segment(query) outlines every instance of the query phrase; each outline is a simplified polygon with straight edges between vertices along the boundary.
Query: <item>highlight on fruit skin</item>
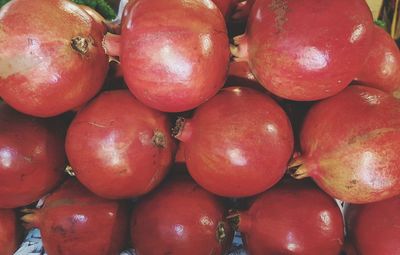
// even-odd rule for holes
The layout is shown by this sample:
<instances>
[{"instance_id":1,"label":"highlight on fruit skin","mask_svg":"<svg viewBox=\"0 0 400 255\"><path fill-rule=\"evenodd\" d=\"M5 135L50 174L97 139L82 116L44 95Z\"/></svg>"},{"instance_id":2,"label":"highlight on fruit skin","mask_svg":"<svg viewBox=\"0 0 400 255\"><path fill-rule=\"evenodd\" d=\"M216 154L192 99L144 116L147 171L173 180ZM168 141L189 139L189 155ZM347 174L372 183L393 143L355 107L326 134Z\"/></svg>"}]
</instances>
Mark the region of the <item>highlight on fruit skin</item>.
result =
<instances>
[{"instance_id":1,"label":"highlight on fruit skin","mask_svg":"<svg viewBox=\"0 0 400 255\"><path fill-rule=\"evenodd\" d=\"M231 221L244 236L246 250L253 255L277 254L338 255L344 242L344 224L341 212L334 199L320 189L311 180L301 181L286 179L277 185L256 197L252 202L249 209L245 211L235 212L228 216Z\"/></svg>"},{"instance_id":2,"label":"highlight on fruit skin","mask_svg":"<svg viewBox=\"0 0 400 255\"><path fill-rule=\"evenodd\" d=\"M400 160L397 154L400 149L400 101L388 94L377 89L355 85L347 88L337 95L314 105L307 115L303 125L300 139L302 155L292 160L289 164L289 171L293 177L298 179L310 177L325 191L333 197L346 202L360 204L380 201L400 194Z\"/></svg>"},{"instance_id":3,"label":"highlight on fruit skin","mask_svg":"<svg viewBox=\"0 0 400 255\"><path fill-rule=\"evenodd\" d=\"M109 255L118 254L126 247L127 243L129 227L129 221L128 208L125 201L118 201L110 200L98 197L85 188L75 179L71 178L46 198L42 208L31 210L24 210L25 215L22 218L26 228L39 228L41 233L44 248L49 255L75 254L96 255Z\"/></svg>"},{"instance_id":4,"label":"highlight on fruit skin","mask_svg":"<svg viewBox=\"0 0 400 255\"><path fill-rule=\"evenodd\" d=\"M0 97L15 109L26 114L41 117L49 117L59 115L82 105L92 98L101 88L106 76L108 68L108 58L101 45L105 31L104 25L95 20L84 10L79 6L68 0L41 0L39 5L37 1L25 0L13 0L0 9L0 21L1 25L0 42Z\"/></svg>"},{"instance_id":5,"label":"highlight on fruit skin","mask_svg":"<svg viewBox=\"0 0 400 255\"><path fill-rule=\"evenodd\" d=\"M259 0L254 3L250 13L245 34L235 37L231 50L235 61L248 61L251 70L257 79L268 91L282 98L298 101L310 101L323 99L335 95L349 85L353 79L360 71L369 51L372 40L373 19L370 11L364 0L302 0L298 1L278 0Z\"/></svg>"},{"instance_id":6,"label":"highlight on fruit skin","mask_svg":"<svg viewBox=\"0 0 400 255\"><path fill-rule=\"evenodd\" d=\"M231 197L243 197L255 195L262 192L276 184L283 176L293 151L293 133L290 121L284 111L271 97L266 94L250 88L234 86L222 89L217 95L196 109L191 119L178 119L173 135L184 144L186 164L190 174L198 184L207 190L217 195Z\"/></svg>"}]
</instances>

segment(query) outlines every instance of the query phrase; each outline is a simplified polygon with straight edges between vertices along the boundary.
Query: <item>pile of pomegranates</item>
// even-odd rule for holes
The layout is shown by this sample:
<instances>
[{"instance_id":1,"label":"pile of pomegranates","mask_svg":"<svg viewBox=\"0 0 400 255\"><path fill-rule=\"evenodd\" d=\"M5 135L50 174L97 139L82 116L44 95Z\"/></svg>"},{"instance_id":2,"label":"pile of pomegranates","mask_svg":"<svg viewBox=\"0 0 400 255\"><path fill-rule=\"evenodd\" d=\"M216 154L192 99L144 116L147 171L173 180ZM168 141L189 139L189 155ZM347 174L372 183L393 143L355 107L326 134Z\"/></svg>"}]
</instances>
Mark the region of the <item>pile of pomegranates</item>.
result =
<instances>
[{"instance_id":1,"label":"pile of pomegranates","mask_svg":"<svg viewBox=\"0 0 400 255\"><path fill-rule=\"evenodd\" d=\"M225 255L238 253L238 239L242 254L253 255L293 254L298 255L385 255L400 254L400 71L400 52L393 39L383 28L376 26L366 0L95 0L9 0L0 9L0 255L26 255L19 248L23 237L32 228L40 230L43 249L48 255L116 255L129 248L134 255ZM94 9L116 8L119 3L118 19L108 20Z\"/></svg>"}]
</instances>

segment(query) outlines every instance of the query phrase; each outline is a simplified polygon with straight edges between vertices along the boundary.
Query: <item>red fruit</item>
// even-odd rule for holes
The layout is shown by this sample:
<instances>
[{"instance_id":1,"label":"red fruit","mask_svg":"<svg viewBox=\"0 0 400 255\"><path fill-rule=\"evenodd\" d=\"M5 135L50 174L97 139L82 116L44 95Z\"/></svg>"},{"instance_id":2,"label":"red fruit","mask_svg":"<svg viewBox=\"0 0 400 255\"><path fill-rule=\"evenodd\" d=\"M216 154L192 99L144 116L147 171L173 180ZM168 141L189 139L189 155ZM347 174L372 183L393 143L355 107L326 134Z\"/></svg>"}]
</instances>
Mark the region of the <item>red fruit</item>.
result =
<instances>
[{"instance_id":1,"label":"red fruit","mask_svg":"<svg viewBox=\"0 0 400 255\"><path fill-rule=\"evenodd\" d=\"M21 237L17 223L16 216L14 211L9 209L0 209L0 255L8 255L12 254L16 251L19 246L20 242L20 237Z\"/></svg>"},{"instance_id":2,"label":"red fruit","mask_svg":"<svg viewBox=\"0 0 400 255\"><path fill-rule=\"evenodd\" d=\"M235 197L241 197L254 195L267 189L279 181L284 174L293 149L293 136L290 123L284 111L268 95L248 88L232 87L224 89L216 96L198 108L193 118L184 122L176 137L185 144L185 156L188 170L197 183L209 191L222 196Z\"/></svg>"},{"instance_id":3,"label":"red fruit","mask_svg":"<svg viewBox=\"0 0 400 255\"><path fill-rule=\"evenodd\" d=\"M229 17L231 13L233 10L235 3L233 3L237 0L213 0L213 1L217 7L218 7L225 18L225 19L229 19Z\"/></svg>"},{"instance_id":4,"label":"red fruit","mask_svg":"<svg viewBox=\"0 0 400 255\"><path fill-rule=\"evenodd\" d=\"M291 163L291 167L299 167L292 175L297 178L312 177L322 189L332 196L346 202L355 203L367 203L382 200L400 194L400 159L398 155L400 148L400 101L389 95L376 89L360 86L352 86L347 88L339 94L321 102L312 107L305 120L301 134L302 156L296 159Z\"/></svg>"},{"instance_id":5,"label":"red fruit","mask_svg":"<svg viewBox=\"0 0 400 255\"><path fill-rule=\"evenodd\" d=\"M174 158L175 145L170 134L170 127L167 115L144 106L131 95L128 90L116 90L102 93L85 108L81 110L71 124L67 132L66 149L69 161L79 181L95 194L108 198L125 198L138 196L147 193L160 183L166 174Z\"/></svg>"},{"instance_id":6,"label":"red fruit","mask_svg":"<svg viewBox=\"0 0 400 255\"><path fill-rule=\"evenodd\" d=\"M346 213L346 222L350 238L359 254L366 255L387 255L400 254L400 196L399 196L379 202L361 205L350 205Z\"/></svg>"},{"instance_id":7,"label":"red fruit","mask_svg":"<svg viewBox=\"0 0 400 255\"><path fill-rule=\"evenodd\" d=\"M259 84L255 77L251 72L249 68L248 63L244 62L231 62L229 68L229 74L228 78L226 82L226 85L231 86L235 86L239 85L257 89L262 88Z\"/></svg>"},{"instance_id":8,"label":"red fruit","mask_svg":"<svg viewBox=\"0 0 400 255\"><path fill-rule=\"evenodd\" d=\"M239 46L231 48L233 55L237 57L236 61L248 61L252 71L262 85L274 94L284 98L300 101L307 101L321 99L334 95L346 87L359 72L368 53L372 36L373 22L371 12L364 0L301 0L297 1L279 0L258 0L253 5L248 22L246 34L235 38L235 42Z\"/></svg>"},{"instance_id":9,"label":"red fruit","mask_svg":"<svg viewBox=\"0 0 400 255\"><path fill-rule=\"evenodd\" d=\"M224 219L225 210L217 198L203 189L194 182L188 178L180 177L164 184L154 192L138 203L134 209L131 219L131 237L132 243L138 255L156 255L163 254L186 255L224 254L230 246L233 234L231 229Z\"/></svg>"},{"instance_id":10,"label":"red fruit","mask_svg":"<svg viewBox=\"0 0 400 255\"><path fill-rule=\"evenodd\" d=\"M211 1L203 0L184 1L180 0L161 0L153 1L137 0L127 6L122 28L121 37L109 34L105 39L104 45L109 55L120 55L121 63L125 80L131 92L143 103L153 108L167 112L179 112L193 109L217 93L224 83L228 69L229 57L229 45L225 23L220 11Z\"/></svg>"},{"instance_id":11,"label":"red fruit","mask_svg":"<svg viewBox=\"0 0 400 255\"><path fill-rule=\"evenodd\" d=\"M251 9L255 2L255 0L246 0L242 1L238 1L236 5L232 19L236 21L246 21L247 23L247 20L250 14Z\"/></svg>"},{"instance_id":12,"label":"red fruit","mask_svg":"<svg viewBox=\"0 0 400 255\"><path fill-rule=\"evenodd\" d=\"M24 115L15 111L4 103L0 105L0 208L13 208L30 204L38 200L44 195L55 187L61 180L66 161L64 149L64 142L65 130L58 123L55 119L40 119Z\"/></svg>"},{"instance_id":13,"label":"red fruit","mask_svg":"<svg viewBox=\"0 0 400 255\"><path fill-rule=\"evenodd\" d=\"M246 245L250 255L281 254L312 255L338 255L344 240L344 229L341 211L333 199L310 182L290 182L281 184L262 194L255 200L248 211L239 214L239 231L243 232ZM230 218L237 218L234 216Z\"/></svg>"},{"instance_id":14,"label":"red fruit","mask_svg":"<svg viewBox=\"0 0 400 255\"><path fill-rule=\"evenodd\" d=\"M108 65L108 59L102 47L102 42L104 31L104 26L96 21L86 12L78 6L67 0L41 0L39 5L36 1L26 0L14 0L2 8L0 12L0 68L0 97L17 110L31 115L43 117L54 116L70 110L83 104L91 98L99 91L107 73Z\"/></svg>"},{"instance_id":15,"label":"red fruit","mask_svg":"<svg viewBox=\"0 0 400 255\"><path fill-rule=\"evenodd\" d=\"M376 25L373 31L374 33L373 42L371 46L369 54L364 65L356 80L367 86L373 87L393 94L395 97L400 98L400 52L395 42L386 31Z\"/></svg>"},{"instance_id":16,"label":"red fruit","mask_svg":"<svg viewBox=\"0 0 400 255\"><path fill-rule=\"evenodd\" d=\"M34 211L30 214L25 215L22 220L26 222L27 226L40 228L44 248L49 255L77 254L94 255L115 255L122 251L127 240L128 228L128 217L127 207L121 202L104 199L96 196L90 192L75 180L72 179L67 181L55 192L46 198L43 208Z\"/></svg>"}]
</instances>

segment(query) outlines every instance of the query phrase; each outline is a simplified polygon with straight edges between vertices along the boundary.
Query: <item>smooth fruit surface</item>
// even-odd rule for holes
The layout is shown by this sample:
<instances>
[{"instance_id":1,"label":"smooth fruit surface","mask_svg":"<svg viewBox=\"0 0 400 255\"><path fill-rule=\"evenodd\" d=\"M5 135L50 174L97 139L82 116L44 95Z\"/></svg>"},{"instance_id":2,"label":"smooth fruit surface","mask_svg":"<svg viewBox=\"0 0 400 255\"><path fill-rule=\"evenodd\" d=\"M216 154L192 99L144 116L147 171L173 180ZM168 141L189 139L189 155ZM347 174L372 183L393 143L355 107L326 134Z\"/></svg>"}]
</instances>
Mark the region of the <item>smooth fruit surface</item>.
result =
<instances>
[{"instance_id":1,"label":"smooth fruit surface","mask_svg":"<svg viewBox=\"0 0 400 255\"><path fill-rule=\"evenodd\" d=\"M224 221L225 210L216 197L203 189L190 179L185 176L180 176L164 184L153 193L146 197L136 205L133 211L131 219L131 235L132 243L135 248L138 255L152 255L165 254L184 255L225 254L226 250L230 247L233 233L228 223Z\"/></svg>"},{"instance_id":2,"label":"smooth fruit surface","mask_svg":"<svg viewBox=\"0 0 400 255\"><path fill-rule=\"evenodd\" d=\"M337 95L314 105L309 112L305 119L301 134L301 141L302 155L292 161L291 167L298 168L292 175L297 178L312 177L322 189L332 196L346 202L355 203L367 203L382 200L400 194L400 161L398 154L400 147L400 101L388 94L373 88L358 86L350 86Z\"/></svg>"},{"instance_id":3,"label":"smooth fruit surface","mask_svg":"<svg viewBox=\"0 0 400 255\"><path fill-rule=\"evenodd\" d=\"M20 236L19 230L17 226L17 219L14 211L10 209L0 209L0 255L9 255L14 253L17 249L20 243L20 239L21 235Z\"/></svg>"},{"instance_id":4,"label":"smooth fruit surface","mask_svg":"<svg viewBox=\"0 0 400 255\"><path fill-rule=\"evenodd\" d=\"M158 185L165 176L174 158L175 145L170 134L170 125L167 115L147 107L134 98L128 90L117 90L102 93L78 113L67 131L66 147L67 155L74 172L79 180L90 190L100 196L108 198L124 198L135 197L146 193Z\"/></svg>"},{"instance_id":5,"label":"smooth fruit surface","mask_svg":"<svg viewBox=\"0 0 400 255\"><path fill-rule=\"evenodd\" d=\"M65 166L66 160L64 149L65 128L59 124L57 120L53 119L41 119L25 115L17 112L4 103L0 103L0 208L14 208L27 205L38 200L48 192L52 190L61 180Z\"/></svg>"},{"instance_id":6,"label":"smooth fruit surface","mask_svg":"<svg viewBox=\"0 0 400 255\"><path fill-rule=\"evenodd\" d=\"M267 95L252 89L243 87L231 87L221 90L219 94L198 108L192 119L185 121L181 130L176 137L184 142L186 163L191 176L204 188L218 195L232 197L241 197L254 195L263 191L275 184L284 175L288 161L292 153L293 147L293 137L291 125L285 113L275 101Z\"/></svg>"},{"instance_id":7,"label":"smooth fruit surface","mask_svg":"<svg viewBox=\"0 0 400 255\"><path fill-rule=\"evenodd\" d=\"M2 7L0 13L0 72L0 97L18 111L31 115L42 117L55 116L80 106L88 101L99 91L107 73L108 65L108 59L101 45L104 32L103 24L98 23L86 12L77 5L69 1L63 0L41 0L39 5L36 1L26 0L15 0Z\"/></svg>"},{"instance_id":8,"label":"smooth fruit surface","mask_svg":"<svg viewBox=\"0 0 400 255\"><path fill-rule=\"evenodd\" d=\"M217 6L208 0L185 1L181 0L162 0L152 1L138 0L130 4L124 19L121 35L121 63L125 80L132 93L143 103L158 110L168 112L180 112L193 109L217 93L223 85L227 75L229 59L229 45L224 18Z\"/></svg>"}]
</instances>

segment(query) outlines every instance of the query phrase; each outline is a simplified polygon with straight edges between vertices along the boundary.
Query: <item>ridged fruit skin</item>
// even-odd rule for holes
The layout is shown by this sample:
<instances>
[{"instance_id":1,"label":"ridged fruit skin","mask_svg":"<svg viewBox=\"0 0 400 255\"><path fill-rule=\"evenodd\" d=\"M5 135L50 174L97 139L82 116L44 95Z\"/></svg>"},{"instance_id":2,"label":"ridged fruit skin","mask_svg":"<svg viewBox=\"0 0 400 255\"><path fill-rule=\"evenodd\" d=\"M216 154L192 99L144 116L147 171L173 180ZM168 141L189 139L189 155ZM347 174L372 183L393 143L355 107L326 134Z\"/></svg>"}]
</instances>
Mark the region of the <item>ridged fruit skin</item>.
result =
<instances>
[{"instance_id":1,"label":"ridged fruit skin","mask_svg":"<svg viewBox=\"0 0 400 255\"><path fill-rule=\"evenodd\" d=\"M129 214L126 205L121 201L114 201L98 197L82 186L77 180L69 179L62 186L45 199L44 207L26 215L22 219L30 226L40 228L44 248L49 255L81 254L90 255L112 255L119 254L125 247L128 238L129 226Z\"/></svg>"},{"instance_id":2,"label":"ridged fruit skin","mask_svg":"<svg viewBox=\"0 0 400 255\"><path fill-rule=\"evenodd\" d=\"M14 0L2 8L0 14L0 51L0 97L18 111L31 115L42 117L55 116L80 106L92 98L100 89L106 76L108 68L108 59L102 47L102 41L104 34L104 26L98 23L86 12L77 5L69 1L63 0L41 0L39 5L36 1L26 0ZM72 39L79 36L86 38L88 45L87 52L81 54L71 46Z\"/></svg>"},{"instance_id":3,"label":"ridged fruit skin","mask_svg":"<svg viewBox=\"0 0 400 255\"><path fill-rule=\"evenodd\" d=\"M376 88L387 92L393 94L396 98L400 98L400 52L395 41L392 38L385 30L375 25L373 32L373 41L368 55L361 71L357 76L356 80L364 85Z\"/></svg>"},{"instance_id":4,"label":"ridged fruit skin","mask_svg":"<svg viewBox=\"0 0 400 255\"><path fill-rule=\"evenodd\" d=\"M374 203L359 205L349 205L346 211L346 221L349 237L359 254L366 255L385 255L400 254L400 196L397 196L390 199Z\"/></svg>"},{"instance_id":5,"label":"ridged fruit skin","mask_svg":"<svg viewBox=\"0 0 400 255\"><path fill-rule=\"evenodd\" d=\"M184 143L186 164L191 175L197 183L207 190L220 196L235 197L251 196L264 191L279 181L284 174L293 150L293 134L290 122L282 108L270 97L264 93L246 87L230 87L222 90L217 95L197 109L192 119L186 120L181 131L176 137Z\"/></svg>"},{"instance_id":6,"label":"ridged fruit skin","mask_svg":"<svg viewBox=\"0 0 400 255\"><path fill-rule=\"evenodd\" d=\"M185 255L224 254L231 245L233 232L229 225L225 220L225 210L217 197L208 192L203 189L192 180L186 176L177 176L173 179L168 181L151 194L143 198L134 208L131 218L131 236L132 244L138 255L153 255L164 254Z\"/></svg>"},{"instance_id":7,"label":"ridged fruit skin","mask_svg":"<svg viewBox=\"0 0 400 255\"><path fill-rule=\"evenodd\" d=\"M335 1L325 0L302 0L298 1L280 0L257 0L251 10L245 35L236 37L235 41L238 46L232 53L238 57L237 61L248 61L251 69L257 79L267 90L280 97L297 101L308 101L326 98L336 94L347 86L360 71L369 51L372 38L373 22L372 16L367 4L364 0L339 0Z\"/></svg>"},{"instance_id":8,"label":"ridged fruit skin","mask_svg":"<svg viewBox=\"0 0 400 255\"><path fill-rule=\"evenodd\" d=\"M66 162L66 157L64 149L65 129L57 119L41 119L29 116L19 113L4 103L0 103L0 208L14 208L27 205L36 201L54 188L59 184L63 176L63 172Z\"/></svg>"},{"instance_id":9,"label":"ridged fruit skin","mask_svg":"<svg viewBox=\"0 0 400 255\"><path fill-rule=\"evenodd\" d=\"M373 88L358 86L350 86L340 93L313 106L306 117L301 134L301 140L302 156L291 162L290 166L300 166L293 175L298 178L309 176L313 178L318 185L330 195L343 201L351 203L368 203L386 199L400 194L400 159L398 155L400 148L400 101L388 94Z\"/></svg>"},{"instance_id":10,"label":"ridged fruit skin","mask_svg":"<svg viewBox=\"0 0 400 255\"><path fill-rule=\"evenodd\" d=\"M12 254L16 251L19 246L21 239L21 235L20 230L17 225L17 220L16 215L14 210L10 209L0 209L0 255L8 255Z\"/></svg>"},{"instance_id":11,"label":"ridged fruit skin","mask_svg":"<svg viewBox=\"0 0 400 255\"><path fill-rule=\"evenodd\" d=\"M135 197L146 193L158 185L165 176L174 160L175 144L170 133L170 124L167 115L144 105L134 98L128 90L117 90L102 93L78 113L67 131L66 146L67 156L75 174L79 181L94 193L102 197L115 199Z\"/></svg>"},{"instance_id":12,"label":"ridged fruit skin","mask_svg":"<svg viewBox=\"0 0 400 255\"><path fill-rule=\"evenodd\" d=\"M344 225L341 212L335 201L311 182L292 182L282 183L267 191L258 196L252 204L249 210L239 214L239 229L244 235L245 245L250 255L280 254L311 255L337 255L340 253L344 239Z\"/></svg>"},{"instance_id":13,"label":"ridged fruit skin","mask_svg":"<svg viewBox=\"0 0 400 255\"><path fill-rule=\"evenodd\" d=\"M208 0L195 0L191 1L175 0L159 0L155 1L137 0L130 4L125 15L121 33L121 64L125 80L131 92L143 103L153 108L166 112L180 112L192 109L214 96L223 85L227 75L229 60L229 43L224 19L217 6Z\"/></svg>"}]
</instances>

